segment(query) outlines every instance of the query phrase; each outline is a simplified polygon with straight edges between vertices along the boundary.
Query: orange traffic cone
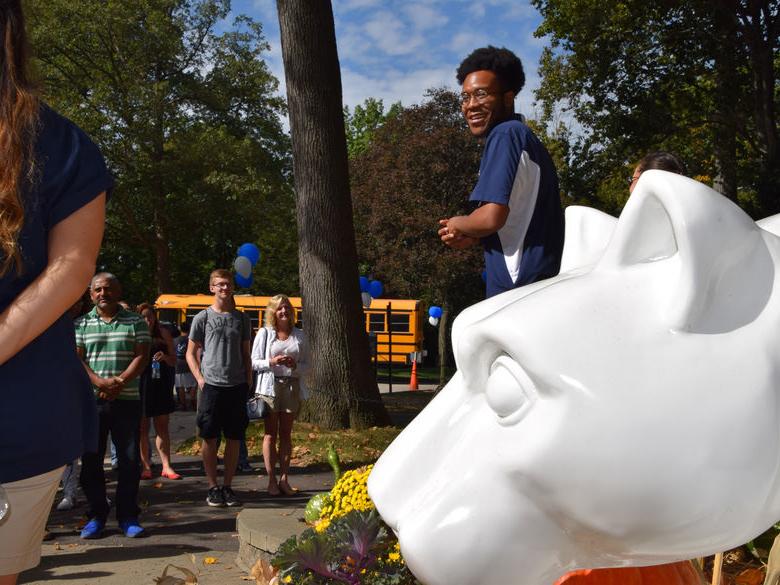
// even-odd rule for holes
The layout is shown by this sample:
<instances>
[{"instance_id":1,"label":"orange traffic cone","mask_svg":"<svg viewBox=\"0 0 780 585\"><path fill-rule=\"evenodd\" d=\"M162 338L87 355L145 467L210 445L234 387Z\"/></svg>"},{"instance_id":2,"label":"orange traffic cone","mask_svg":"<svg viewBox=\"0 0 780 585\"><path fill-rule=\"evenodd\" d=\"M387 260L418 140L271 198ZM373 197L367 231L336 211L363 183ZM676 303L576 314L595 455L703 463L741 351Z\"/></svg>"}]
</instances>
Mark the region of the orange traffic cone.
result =
<instances>
[{"instance_id":1,"label":"orange traffic cone","mask_svg":"<svg viewBox=\"0 0 780 585\"><path fill-rule=\"evenodd\" d=\"M412 363L411 375L409 385L409 390L418 390L417 371L417 364L416 360L413 360Z\"/></svg>"}]
</instances>

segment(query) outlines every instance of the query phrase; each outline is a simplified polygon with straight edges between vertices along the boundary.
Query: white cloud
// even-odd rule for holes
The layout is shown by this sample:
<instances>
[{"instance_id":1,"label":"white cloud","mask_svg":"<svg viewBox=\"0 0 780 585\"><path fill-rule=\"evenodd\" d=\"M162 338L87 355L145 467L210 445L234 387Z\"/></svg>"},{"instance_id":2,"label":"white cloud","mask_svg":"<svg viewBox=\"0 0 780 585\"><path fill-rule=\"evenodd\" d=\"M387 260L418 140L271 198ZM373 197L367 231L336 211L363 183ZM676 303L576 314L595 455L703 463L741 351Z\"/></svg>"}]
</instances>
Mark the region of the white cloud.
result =
<instances>
[{"instance_id":1,"label":"white cloud","mask_svg":"<svg viewBox=\"0 0 780 585\"><path fill-rule=\"evenodd\" d=\"M351 109L358 104L362 104L366 98L371 97L382 99L386 107L397 101L401 101L404 106L409 106L423 101L425 91L433 87L447 87L451 89L456 89L452 68L448 66L431 69L421 69L413 71L406 71L394 70L384 71L382 76L371 77L347 68L342 68L343 100Z\"/></svg>"},{"instance_id":2,"label":"white cloud","mask_svg":"<svg viewBox=\"0 0 780 585\"><path fill-rule=\"evenodd\" d=\"M365 24L364 29L367 35L373 39L376 47L389 55L403 55L415 52L424 42L424 37L419 34L410 34L402 21L391 13L386 11L376 12Z\"/></svg>"},{"instance_id":3,"label":"white cloud","mask_svg":"<svg viewBox=\"0 0 780 585\"><path fill-rule=\"evenodd\" d=\"M412 23L415 29L420 32L432 29L438 29L442 28L448 23L449 19L446 15L436 10L429 5L416 2L404 6L403 11Z\"/></svg>"},{"instance_id":4,"label":"white cloud","mask_svg":"<svg viewBox=\"0 0 780 585\"><path fill-rule=\"evenodd\" d=\"M449 43L449 49L458 54L460 54L464 57L475 49L490 44L491 39L488 34L482 31L477 32L469 31L456 33L452 36Z\"/></svg>"},{"instance_id":5,"label":"white cloud","mask_svg":"<svg viewBox=\"0 0 780 585\"><path fill-rule=\"evenodd\" d=\"M333 4L334 8L334 12L348 11L374 7L384 4L383 0L334 0Z\"/></svg>"}]
</instances>

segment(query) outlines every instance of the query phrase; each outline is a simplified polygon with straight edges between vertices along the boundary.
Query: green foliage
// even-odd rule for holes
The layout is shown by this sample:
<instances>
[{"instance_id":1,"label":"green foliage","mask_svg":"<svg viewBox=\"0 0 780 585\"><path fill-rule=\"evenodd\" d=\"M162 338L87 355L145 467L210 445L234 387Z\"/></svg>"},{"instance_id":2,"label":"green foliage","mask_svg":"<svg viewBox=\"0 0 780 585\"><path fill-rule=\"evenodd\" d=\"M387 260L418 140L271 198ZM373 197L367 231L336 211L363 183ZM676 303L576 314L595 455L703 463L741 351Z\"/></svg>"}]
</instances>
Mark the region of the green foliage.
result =
<instances>
[{"instance_id":1,"label":"green foliage","mask_svg":"<svg viewBox=\"0 0 780 585\"><path fill-rule=\"evenodd\" d=\"M568 111L581 127L571 140L565 164L559 166L562 188L576 200L589 203L612 213L620 210L627 196L627 187L619 183L643 155L652 150L670 150L686 161L689 175L710 183L718 176L724 192L757 215L780 212L779 184L780 162L776 113L780 100L780 93L776 91L778 4L767 0L737 0L714 3L704 0L645 2L641 0L614 0L606 3L593 0L532 0L544 18L536 36L546 36L552 45L543 51L540 69L542 84L536 95L543 107L545 124L555 121L562 111Z\"/></svg>"},{"instance_id":2,"label":"green foliage","mask_svg":"<svg viewBox=\"0 0 780 585\"><path fill-rule=\"evenodd\" d=\"M311 585L333 585L339 583L369 585L414 585L418 583L400 559L397 549L397 540L375 510L365 511L355 511L336 519L321 533L309 528L299 536L290 538L281 545L271 564L280 569L282 582L289 577L292 583Z\"/></svg>"},{"instance_id":3,"label":"green foliage","mask_svg":"<svg viewBox=\"0 0 780 585\"><path fill-rule=\"evenodd\" d=\"M132 301L153 299L158 292L204 292L207 273L216 266L230 266L239 245L247 240L259 244L264 257L255 274L254 293L297 292L297 263L293 197L289 182L290 167L289 142L282 129L280 117L285 111L284 101L275 95L278 85L262 58L268 48L259 23L241 15L226 27L223 23L230 11L230 0L51 0L29 3L28 22L47 102L86 130L99 145L118 181L110 201L106 237L98 264L119 274Z\"/></svg>"},{"instance_id":4,"label":"green foliage","mask_svg":"<svg viewBox=\"0 0 780 585\"><path fill-rule=\"evenodd\" d=\"M382 126L386 121L397 116L402 109L400 101L392 104L387 112L384 111L383 99L367 98L363 105L355 105L354 112L350 113L349 108L345 105L344 110L345 127L348 153L350 159L363 153L369 146L376 130Z\"/></svg>"}]
</instances>

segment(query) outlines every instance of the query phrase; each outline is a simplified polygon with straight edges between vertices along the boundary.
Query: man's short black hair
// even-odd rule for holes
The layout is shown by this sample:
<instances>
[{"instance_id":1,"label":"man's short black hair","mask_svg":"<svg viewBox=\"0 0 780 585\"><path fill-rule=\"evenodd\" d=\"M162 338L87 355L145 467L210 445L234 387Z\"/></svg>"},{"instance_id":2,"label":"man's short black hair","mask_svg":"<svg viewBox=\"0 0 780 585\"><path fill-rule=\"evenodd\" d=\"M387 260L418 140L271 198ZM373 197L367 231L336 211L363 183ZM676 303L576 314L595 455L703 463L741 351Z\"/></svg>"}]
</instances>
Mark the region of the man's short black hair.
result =
<instances>
[{"instance_id":1,"label":"man's short black hair","mask_svg":"<svg viewBox=\"0 0 780 585\"><path fill-rule=\"evenodd\" d=\"M477 49L464 59L457 70L457 84L462 85L466 77L473 72L485 70L494 72L501 83L504 90L513 92L516 96L525 85L525 77L521 61L513 52L505 48L497 48L492 45Z\"/></svg>"},{"instance_id":2,"label":"man's short black hair","mask_svg":"<svg viewBox=\"0 0 780 585\"><path fill-rule=\"evenodd\" d=\"M656 151L645 155L639 162L637 166L640 173L649 170L662 170L682 175L687 174L683 162L677 156L672 153L664 151Z\"/></svg>"}]
</instances>

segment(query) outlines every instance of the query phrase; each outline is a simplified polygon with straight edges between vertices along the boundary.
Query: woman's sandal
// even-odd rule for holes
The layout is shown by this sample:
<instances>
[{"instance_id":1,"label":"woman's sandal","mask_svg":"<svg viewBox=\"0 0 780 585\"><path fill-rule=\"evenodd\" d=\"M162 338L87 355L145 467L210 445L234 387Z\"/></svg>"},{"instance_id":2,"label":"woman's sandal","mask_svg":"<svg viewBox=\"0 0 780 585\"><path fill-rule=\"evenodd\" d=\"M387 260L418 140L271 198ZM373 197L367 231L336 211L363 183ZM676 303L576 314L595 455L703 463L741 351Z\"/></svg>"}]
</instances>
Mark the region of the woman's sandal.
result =
<instances>
[{"instance_id":1,"label":"woman's sandal","mask_svg":"<svg viewBox=\"0 0 780 585\"><path fill-rule=\"evenodd\" d=\"M277 486L275 490L274 490L269 487L267 490L268 495L272 497L277 497L282 495L282 493L279 487Z\"/></svg>"},{"instance_id":2,"label":"woman's sandal","mask_svg":"<svg viewBox=\"0 0 780 585\"><path fill-rule=\"evenodd\" d=\"M181 480L182 476L174 471L169 471L171 472L163 472L161 473L161 477L171 480Z\"/></svg>"},{"instance_id":3,"label":"woman's sandal","mask_svg":"<svg viewBox=\"0 0 780 585\"><path fill-rule=\"evenodd\" d=\"M152 479L152 474L151 470L143 470L140 476L141 481L142 480L148 480Z\"/></svg>"},{"instance_id":4,"label":"woman's sandal","mask_svg":"<svg viewBox=\"0 0 780 585\"><path fill-rule=\"evenodd\" d=\"M288 484L284 484L280 483L279 485L279 489L282 494L286 496L293 496L297 495L298 490L292 487Z\"/></svg>"}]
</instances>

